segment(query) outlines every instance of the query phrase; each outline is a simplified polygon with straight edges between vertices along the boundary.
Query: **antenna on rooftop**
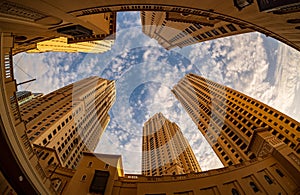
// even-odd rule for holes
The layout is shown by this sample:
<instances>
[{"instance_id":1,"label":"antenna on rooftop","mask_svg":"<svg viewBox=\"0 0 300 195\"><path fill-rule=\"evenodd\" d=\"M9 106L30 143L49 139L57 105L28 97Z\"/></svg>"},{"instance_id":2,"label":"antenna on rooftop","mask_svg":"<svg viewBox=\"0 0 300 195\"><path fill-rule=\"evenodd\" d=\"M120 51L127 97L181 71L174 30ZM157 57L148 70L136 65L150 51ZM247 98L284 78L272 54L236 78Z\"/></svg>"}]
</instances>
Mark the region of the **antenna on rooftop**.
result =
<instances>
[{"instance_id":1,"label":"antenna on rooftop","mask_svg":"<svg viewBox=\"0 0 300 195\"><path fill-rule=\"evenodd\" d=\"M30 79L32 80L28 80L17 84L17 86L31 82L37 80L35 79Z\"/></svg>"}]
</instances>

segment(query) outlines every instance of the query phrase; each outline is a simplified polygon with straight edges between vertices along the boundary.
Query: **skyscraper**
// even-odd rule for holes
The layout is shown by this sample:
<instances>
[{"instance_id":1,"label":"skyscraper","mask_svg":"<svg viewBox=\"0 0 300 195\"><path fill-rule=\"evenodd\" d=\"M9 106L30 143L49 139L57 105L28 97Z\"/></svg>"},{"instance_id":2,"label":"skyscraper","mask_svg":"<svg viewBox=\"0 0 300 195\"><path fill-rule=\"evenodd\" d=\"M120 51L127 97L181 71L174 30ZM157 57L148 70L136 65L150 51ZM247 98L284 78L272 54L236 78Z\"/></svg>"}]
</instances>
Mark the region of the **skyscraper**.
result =
<instances>
[{"instance_id":1,"label":"skyscraper","mask_svg":"<svg viewBox=\"0 0 300 195\"><path fill-rule=\"evenodd\" d=\"M300 152L300 146L299 142L300 136L300 123L269 106L242 93L194 74L187 74L184 78L179 81L177 85L173 88L172 92L181 103L194 122L210 144L222 162L225 166L235 164L252 159L256 157L254 153L247 149L254 131L259 128L264 127L268 128L270 132L299 154Z\"/></svg>"},{"instance_id":2,"label":"skyscraper","mask_svg":"<svg viewBox=\"0 0 300 195\"><path fill-rule=\"evenodd\" d=\"M92 152L97 145L102 134L109 122L110 118L108 112L115 100L115 85L114 81L106 80L95 76L87 78L66 86L48 94L38 99L33 100L25 105L20 107L21 116L27 128L26 133L34 147L42 164L45 166L52 164L60 165L63 167L76 167L84 151Z\"/></svg>"},{"instance_id":3,"label":"skyscraper","mask_svg":"<svg viewBox=\"0 0 300 195\"><path fill-rule=\"evenodd\" d=\"M143 130L142 153L142 174L148 176L171 175L183 174L187 173L196 172L200 172L201 170L197 160L188 142L184 137L180 129L176 123L172 122L164 117L162 113L157 113L147 121L144 124Z\"/></svg>"},{"instance_id":4,"label":"skyscraper","mask_svg":"<svg viewBox=\"0 0 300 195\"><path fill-rule=\"evenodd\" d=\"M112 45L114 41L112 40L101 40L73 43L68 44L68 38L66 37L58 37L60 38L49 39L51 40L44 41L37 43L37 45L35 49L29 50L25 52L34 53L36 53L52 51L55 52L74 52L95 53L102 53L107 51L110 50Z\"/></svg>"},{"instance_id":5,"label":"skyscraper","mask_svg":"<svg viewBox=\"0 0 300 195\"><path fill-rule=\"evenodd\" d=\"M141 11L141 20L143 27L143 32L151 38L156 39L164 48L169 49L176 47L182 47L201 42L223 37L244 33L251 32L254 31L241 25L230 22L223 21L217 18L209 17L209 15L197 15L172 12Z\"/></svg>"},{"instance_id":6,"label":"skyscraper","mask_svg":"<svg viewBox=\"0 0 300 195\"><path fill-rule=\"evenodd\" d=\"M29 91L17 91L16 94L17 99L18 103L19 107L20 106L34 99L34 98L38 98L42 96L44 94L40 93L33 93Z\"/></svg>"}]
</instances>

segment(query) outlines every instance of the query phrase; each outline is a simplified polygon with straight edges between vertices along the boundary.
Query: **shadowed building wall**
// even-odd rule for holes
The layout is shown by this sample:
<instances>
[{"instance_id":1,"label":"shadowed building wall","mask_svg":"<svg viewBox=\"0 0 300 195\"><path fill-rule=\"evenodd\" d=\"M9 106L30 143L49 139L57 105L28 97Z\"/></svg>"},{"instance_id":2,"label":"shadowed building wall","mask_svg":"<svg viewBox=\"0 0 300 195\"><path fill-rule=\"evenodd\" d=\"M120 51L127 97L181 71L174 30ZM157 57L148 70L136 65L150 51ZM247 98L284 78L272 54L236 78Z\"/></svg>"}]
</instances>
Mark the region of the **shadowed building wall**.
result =
<instances>
[{"instance_id":1,"label":"shadowed building wall","mask_svg":"<svg viewBox=\"0 0 300 195\"><path fill-rule=\"evenodd\" d=\"M184 47L193 44L214 39L229 36L243 33L252 32L253 30L240 25L214 18L208 16L199 16L191 14L185 13L164 12L146 11L141 11L141 19L143 32L151 38L156 39L160 45L161 45L166 49L171 49L175 47Z\"/></svg>"}]
</instances>

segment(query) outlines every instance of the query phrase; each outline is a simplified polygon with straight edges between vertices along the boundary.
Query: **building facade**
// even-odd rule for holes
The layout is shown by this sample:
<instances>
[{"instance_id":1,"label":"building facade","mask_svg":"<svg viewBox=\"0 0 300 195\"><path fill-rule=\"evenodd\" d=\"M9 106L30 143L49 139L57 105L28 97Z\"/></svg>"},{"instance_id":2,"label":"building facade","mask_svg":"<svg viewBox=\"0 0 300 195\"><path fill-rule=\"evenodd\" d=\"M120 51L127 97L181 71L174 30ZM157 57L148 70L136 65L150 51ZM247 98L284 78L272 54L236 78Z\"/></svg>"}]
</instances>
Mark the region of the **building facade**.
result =
<instances>
[{"instance_id":1,"label":"building facade","mask_svg":"<svg viewBox=\"0 0 300 195\"><path fill-rule=\"evenodd\" d=\"M118 155L83 153L83 157L76 170L72 170L65 168L51 168L52 175L51 180L54 187L58 194L92 194L115 195L143 195L147 194L156 195L175 195L230 194L234 195L241 194L299 194L300 188L299 180L300 176L299 155L274 135L266 128L255 129L248 147L258 158L235 165L207 171L195 173L188 173L180 175L170 175L148 176L137 174L124 174L123 172L121 156Z\"/></svg>"},{"instance_id":2,"label":"building facade","mask_svg":"<svg viewBox=\"0 0 300 195\"><path fill-rule=\"evenodd\" d=\"M298 33L299 29L299 2L296 0L284 1L270 1L266 2L261 0L253 1L225 1L220 4L218 0L213 0L209 2L201 2L195 1L185 2L166 0L163 4L157 0L152 0L151 2L110 0L110 2L89 1L84 3L78 0L67 0L60 2L53 0L48 0L47 3L41 0L31 1L5 0L0 3L0 14L3 18L1 20L0 26L3 32L11 32L15 38L15 47L12 52L16 53L35 48L37 43L46 40L63 36L68 37L68 42L72 43L86 41L108 39L114 39L116 30L116 12L121 11L149 11L151 20L154 13L166 15L168 21L174 21L181 25L185 22L191 24L181 28L182 32L171 38L167 36L171 41L171 43L175 43L182 47L197 42L225 36L239 32L257 31L281 41L299 50L300 46ZM197 28L194 24L203 26L202 30ZM162 28L167 24L162 23ZM198 29L200 34L195 34ZM187 36L189 34L194 36Z\"/></svg>"},{"instance_id":3,"label":"building facade","mask_svg":"<svg viewBox=\"0 0 300 195\"><path fill-rule=\"evenodd\" d=\"M97 41L105 39L108 40L115 40L116 24L116 13L108 10L105 12L82 12L74 14L72 9L73 5L63 6L56 5L49 2L45 3L41 2L33 2L7 1L5 0L0 3L0 15L5 16L8 20L1 20L1 24L0 26L3 32L12 32L14 36L14 47L12 52L15 54L21 52L34 49L38 49L37 44L41 42L60 37L65 37L68 44L82 42ZM80 4L80 1L73 2L72 4ZM66 48L67 51L70 51L70 48ZM84 8L83 3L80 7ZM60 6L60 10L56 8Z\"/></svg>"},{"instance_id":4,"label":"building facade","mask_svg":"<svg viewBox=\"0 0 300 195\"><path fill-rule=\"evenodd\" d=\"M225 86L219 84L194 74L188 74L173 87L172 92L181 103L184 108L215 151L222 163L226 166L240 163L253 159L257 156L247 149L254 131L255 130L262 127L268 127L270 132L286 144L298 154L300 153L300 145L299 141L300 137L300 123L267 105L244 94Z\"/></svg>"},{"instance_id":5,"label":"building facade","mask_svg":"<svg viewBox=\"0 0 300 195\"><path fill-rule=\"evenodd\" d=\"M58 38L52 39L45 41L44 41L37 43L37 45L35 49L29 50L25 52L29 53L33 53L50 52L48 51L57 52L73 52L94 53L102 53L110 50L114 41L112 40L89 41L84 42L72 43L68 44L68 38L66 37L60 37Z\"/></svg>"},{"instance_id":6,"label":"building facade","mask_svg":"<svg viewBox=\"0 0 300 195\"><path fill-rule=\"evenodd\" d=\"M143 32L151 38L156 39L160 45L161 45L166 49L171 49L175 47L184 47L193 44L214 39L223 37L245 33L254 31L241 25L230 22L225 21L205 15L201 16L197 15L172 12L141 11L141 16L142 28Z\"/></svg>"},{"instance_id":7,"label":"building facade","mask_svg":"<svg viewBox=\"0 0 300 195\"><path fill-rule=\"evenodd\" d=\"M177 124L165 118L162 113L157 113L147 121L144 124L143 129L142 152L142 174L146 176L174 175L184 174L194 172L200 172L201 169L195 156L187 140L186 140Z\"/></svg>"},{"instance_id":8,"label":"building facade","mask_svg":"<svg viewBox=\"0 0 300 195\"><path fill-rule=\"evenodd\" d=\"M26 133L31 143L34 147L44 167L53 164L59 165L65 167L75 168L79 161L84 151L92 151L96 148L101 136L108 124L110 120L108 112L115 100L115 82L96 77L89 77L59 89L44 96L38 99L33 100L25 105L20 107L21 116L25 124L27 129Z\"/></svg>"},{"instance_id":9,"label":"building facade","mask_svg":"<svg viewBox=\"0 0 300 195\"><path fill-rule=\"evenodd\" d=\"M21 106L26 103L34 99L34 98L38 98L43 96L43 94L41 93L33 93L29 91L18 91L16 92L16 96L18 103L18 105Z\"/></svg>"}]
</instances>

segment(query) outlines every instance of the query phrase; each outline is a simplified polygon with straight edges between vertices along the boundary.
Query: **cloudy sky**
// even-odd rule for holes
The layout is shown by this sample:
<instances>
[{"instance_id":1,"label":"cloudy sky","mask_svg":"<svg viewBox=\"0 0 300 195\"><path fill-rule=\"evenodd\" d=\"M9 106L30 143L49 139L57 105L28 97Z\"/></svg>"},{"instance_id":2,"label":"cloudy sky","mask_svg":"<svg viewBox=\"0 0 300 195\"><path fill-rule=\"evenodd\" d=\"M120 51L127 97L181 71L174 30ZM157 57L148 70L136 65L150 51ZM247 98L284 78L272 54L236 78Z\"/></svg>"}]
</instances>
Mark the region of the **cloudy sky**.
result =
<instances>
[{"instance_id":1,"label":"cloudy sky","mask_svg":"<svg viewBox=\"0 0 300 195\"><path fill-rule=\"evenodd\" d=\"M141 30L139 12L129 12L125 13L118 13L117 30L117 37L111 51L102 54L64 53L55 53L31 54L21 53L14 57L15 66L14 70L17 81L21 82L35 77L37 81L22 85L19 90L48 93L63 86L89 76L96 75L108 79L116 79L117 99L110 112L111 121L95 152L104 153L122 154L124 168L126 173L140 173L141 167L141 142L142 128L144 121L158 112L162 112L165 117L178 124L192 147L202 169L207 170L222 166L210 147L177 100L169 90L187 73L191 72L202 75L209 79L233 88L257 99L275 108L299 121L300 117L300 88L300 53L290 47L258 33L251 33L214 40L189 46L182 49L176 48L169 51L165 50L153 40L143 34Z\"/></svg>"}]
</instances>

